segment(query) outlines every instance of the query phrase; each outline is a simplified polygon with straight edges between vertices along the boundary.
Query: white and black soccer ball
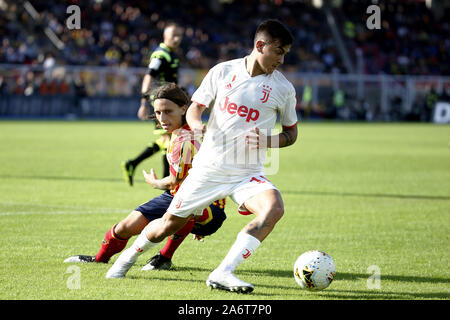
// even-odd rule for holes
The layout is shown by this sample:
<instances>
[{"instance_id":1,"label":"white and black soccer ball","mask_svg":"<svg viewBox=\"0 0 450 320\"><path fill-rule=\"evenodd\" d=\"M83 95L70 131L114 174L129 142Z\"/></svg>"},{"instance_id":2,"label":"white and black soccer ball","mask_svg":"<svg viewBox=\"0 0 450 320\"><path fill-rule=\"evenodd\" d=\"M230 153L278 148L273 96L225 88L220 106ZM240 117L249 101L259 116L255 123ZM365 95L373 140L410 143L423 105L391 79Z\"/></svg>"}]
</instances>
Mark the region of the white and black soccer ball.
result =
<instances>
[{"instance_id":1,"label":"white and black soccer ball","mask_svg":"<svg viewBox=\"0 0 450 320\"><path fill-rule=\"evenodd\" d=\"M299 256L294 265L294 277L296 281L302 289L311 290L322 290L328 287L333 280L336 274L335 264L331 256L326 253L321 251L314 250L306 252Z\"/></svg>"}]
</instances>

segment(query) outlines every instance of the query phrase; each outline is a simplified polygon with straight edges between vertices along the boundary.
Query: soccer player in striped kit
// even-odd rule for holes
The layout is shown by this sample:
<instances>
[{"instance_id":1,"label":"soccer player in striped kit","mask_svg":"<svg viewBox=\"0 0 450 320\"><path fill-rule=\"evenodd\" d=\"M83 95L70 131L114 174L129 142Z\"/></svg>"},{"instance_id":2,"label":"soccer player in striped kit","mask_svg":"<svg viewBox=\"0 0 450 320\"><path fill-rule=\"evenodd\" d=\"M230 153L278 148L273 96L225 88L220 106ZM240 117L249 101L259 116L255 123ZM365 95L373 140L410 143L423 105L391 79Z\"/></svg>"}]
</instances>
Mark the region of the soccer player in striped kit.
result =
<instances>
[{"instance_id":1,"label":"soccer player in striped kit","mask_svg":"<svg viewBox=\"0 0 450 320\"><path fill-rule=\"evenodd\" d=\"M181 228L192 217L200 214L203 207L212 201L229 196L238 204L240 213L252 213L256 216L240 232L228 253L218 267L209 276L205 284L213 288L246 293L253 290L255 286L238 278L234 273L236 267L251 257L263 241L272 231L284 213L284 204L280 192L265 176L263 163L265 159L267 148L279 148L291 145L298 139L295 88L276 68L284 62L284 58L291 48L293 38L289 30L278 20L266 20L259 25L255 33L253 50L249 55L243 58L220 63L210 70L192 97L192 102L187 112L187 121L191 129L198 133L205 132L204 139L199 151L194 158L193 165L184 183L179 189L166 213L161 219L157 219L148 224L129 249L125 250L106 274L107 278L123 278L141 254ZM207 128L202 124L201 116L206 108L212 108ZM272 132L279 114L283 132L279 133Z\"/></svg>"},{"instance_id":2,"label":"soccer player in striped kit","mask_svg":"<svg viewBox=\"0 0 450 320\"><path fill-rule=\"evenodd\" d=\"M149 172L143 171L145 181L155 188L166 191L162 194L139 206L126 217L107 231L98 252L95 256L83 255L78 255L67 258L65 263L82 262L100 262L107 263L111 257L125 248L129 239L133 236L139 234L149 222L163 216L170 204L174 196L185 179L192 164L192 159L199 149L201 141L194 139L193 134L186 123L185 114L189 100L184 91L173 83L168 83L157 88L154 93L154 101L155 115L163 130L171 136L167 152L167 159L170 166L170 174L159 180L152 168ZM225 204L225 199L218 200L206 205L200 215L186 221L185 225L167 239L166 244L159 253L150 259L142 270L167 269L171 267L173 254L189 233L193 233L196 239L201 240L204 236L211 235L219 229L226 218L224 210Z\"/></svg>"}]
</instances>

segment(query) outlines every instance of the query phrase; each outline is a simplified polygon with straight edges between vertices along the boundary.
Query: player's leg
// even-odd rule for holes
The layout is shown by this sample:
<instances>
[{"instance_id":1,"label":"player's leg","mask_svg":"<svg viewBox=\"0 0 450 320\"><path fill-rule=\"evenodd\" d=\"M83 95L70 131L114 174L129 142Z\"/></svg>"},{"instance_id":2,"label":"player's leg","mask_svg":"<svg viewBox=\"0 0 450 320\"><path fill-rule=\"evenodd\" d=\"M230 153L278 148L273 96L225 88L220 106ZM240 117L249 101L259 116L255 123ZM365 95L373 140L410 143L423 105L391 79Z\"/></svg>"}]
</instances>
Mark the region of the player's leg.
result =
<instances>
[{"instance_id":1,"label":"player's leg","mask_svg":"<svg viewBox=\"0 0 450 320\"><path fill-rule=\"evenodd\" d=\"M164 150L162 158L163 166L163 176L165 177L170 175L170 165L167 159L167 157L166 150Z\"/></svg>"},{"instance_id":2,"label":"player's leg","mask_svg":"<svg viewBox=\"0 0 450 320\"><path fill-rule=\"evenodd\" d=\"M190 232L191 233L202 237L210 235L216 232L221 226L226 218L226 215L224 211L223 206L219 207L219 205L212 204L203 210L202 215L190 220L186 225L172 236L169 237L165 245L158 254L153 257L148 261L147 265L142 268L142 270L154 270L169 269L171 265L171 260L175 252Z\"/></svg>"},{"instance_id":3,"label":"player's leg","mask_svg":"<svg viewBox=\"0 0 450 320\"><path fill-rule=\"evenodd\" d=\"M243 228L242 232L246 233L262 242L271 232L277 223L282 217L284 213L284 204L280 192L275 189L271 189L262 192L254 196L245 202L244 205L247 210L255 214L255 218Z\"/></svg>"},{"instance_id":4,"label":"player's leg","mask_svg":"<svg viewBox=\"0 0 450 320\"><path fill-rule=\"evenodd\" d=\"M117 224L110 230L106 234L99 251L96 256L96 262L103 262L107 263L113 255L121 251L125 248L128 241L131 237L140 233L148 223L149 221L142 213L137 211L133 211L124 219Z\"/></svg>"},{"instance_id":5,"label":"player's leg","mask_svg":"<svg viewBox=\"0 0 450 320\"><path fill-rule=\"evenodd\" d=\"M161 135L155 142L151 143L137 156L133 159L130 159L125 162L122 162L122 167L124 178L129 184L131 187L133 184L133 180L135 171L137 167L141 162L150 157L155 153L161 150L165 151L168 147L170 140L170 135L165 133L160 130L155 130L154 133L156 135ZM169 175L168 170L168 165L167 161L163 155L164 176Z\"/></svg>"},{"instance_id":6,"label":"player's leg","mask_svg":"<svg viewBox=\"0 0 450 320\"><path fill-rule=\"evenodd\" d=\"M179 230L172 235L168 237L166 242L164 246L156 255L149 259L147 263L141 270L145 271L148 270L165 270L169 269L172 265L172 258L174 253L184 240L191 231L194 225L194 221L195 220L191 219Z\"/></svg>"},{"instance_id":7,"label":"player's leg","mask_svg":"<svg viewBox=\"0 0 450 320\"><path fill-rule=\"evenodd\" d=\"M179 230L190 220L191 216L185 217L181 217L173 215L167 212L163 217L152 221L148 224L130 247L123 252L108 271L106 277L109 278L123 278L131 267L132 267L142 253L155 246L168 236L173 234Z\"/></svg>"},{"instance_id":8,"label":"player's leg","mask_svg":"<svg viewBox=\"0 0 450 320\"><path fill-rule=\"evenodd\" d=\"M83 255L78 255L67 258L64 262L95 262L108 263L111 257L125 248L130 237L139 234L148 223L148 221L141 212L133 211L124 219L115 225L107 231L102 241L100 249L95 256Z\"/></svg>"},{"instance_id":9,"label":"player's leg","mask_svg":"<svg viewBox=\"0 0 450 320\"><path fill-rule=\"evenodd\" d=\"M195 178L195 171L192 167L188 176L181 186L171 202L167 211L162 218L151 221L144 229L135 241L131 247L124 251L114 264L107 274L107 278L116 278L123 277L137 260L140 254L154 246L179 230L190 220L193 215L201 215L204 208L217 199L222 197L219 195L223 193L223 183L216 182L212 183L208 180Z\"/></svg>"},{"instance_id":10,"label":"player's leg","mask_svg":"<svg viewBox=\"0 0 450 320\"><path fill-rule=\"evenodd\" d=\"M150 157L155 153L159 151L160 149L159 145L155 142L151 143L138 155L135 158L127 160L126 162L122 162L121 167L122 165L123 174L124 178L129 185L133 187L133 184L134 174L137 167L141 162Z\"/></svg>"},{"instance_id":11,"label":"player's leg","mask_svg":"<svg viewBox=\"0 0 450 320\"><path fill-rule=\"evenodd\" d=\"M253 285L245 282L237 278L233 273L236 268L253 254L257 250L261 243L273 229L275 225L283 215L284 211L284 205L280 194L276 187L266 180L261 179L253 183L249 183L240 188L235 193L233 197L236 198L236 194L242 197L248 197L243 203L236 199L238 203L242 203L240 207L250 212L255 214L255 218L242 229L228 253L220 264L210 275L207 281L208 286L215 287L232 291L249 292L253 291Z\"/></svg>"},{"instance_id":12,"label":"player's leg","mask_svg":"<svg viewBox=\"0 0 450 320\"><path fill-rule=\"evenodd\" d=\"M65 260L65 262L108 262L111 257L125 248L129 238L140 233L149 222L163 216L172 201L173 197L170 192L166 192L137 207L124 219L107 231L101 245L101 247L96 256L88 256L80 255L71 257Z\"/></svg>"}]
</instances>

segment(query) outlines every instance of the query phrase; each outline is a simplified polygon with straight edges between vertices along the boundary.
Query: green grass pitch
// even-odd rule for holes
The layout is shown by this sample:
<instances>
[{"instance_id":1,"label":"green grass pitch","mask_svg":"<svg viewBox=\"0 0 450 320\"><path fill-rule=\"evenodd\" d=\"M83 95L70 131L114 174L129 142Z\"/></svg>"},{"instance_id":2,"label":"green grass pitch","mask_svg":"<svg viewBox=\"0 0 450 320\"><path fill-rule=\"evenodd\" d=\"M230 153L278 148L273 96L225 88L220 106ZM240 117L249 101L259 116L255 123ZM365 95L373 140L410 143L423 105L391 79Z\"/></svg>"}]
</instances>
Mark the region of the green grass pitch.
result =
<instances>
[{"instance_id":1,"label":"green grass pitch","mask_svg":"<svg viewBox=\"0 0 450 320\"><path fill-rule=\"evenodd\" d=\"M140 268L161 246L143 255L124 279L106 279L105 275L111 264L63 264L64 259L73 254L96 254L106 231L138 205L161 193L143 182L141 169L154 167L158 174L162 172L161 157L157 155L141 164L137 171L135 187L130 188L122 179L120 162L139 153L153 137L151 125L140 122L117 122L1 121L0 126L0 244L0 300L26 299L137 299L188 300L195 299L220 300L389 299L450 299L450 293L450 126L427 124L304 123L299 125L299 138L294 146L280 150L280 167L277 174L267 177L281 189L285 205L285 215L254 255L236 270L236 275L256 286L251 295L241 295L207 288L205 282L208 275L220 262L232 244L238 232L252 218L239 215L233 202L228 200L226 210L228 217L221 229L202 243L187 238L174 257L174 270L141 272ZM312 249L324 250L335 259L337 275L330 287L320 292L308 292L300 290L293 277L293 265L299 254Z\"/></svg>"}]
</instances>

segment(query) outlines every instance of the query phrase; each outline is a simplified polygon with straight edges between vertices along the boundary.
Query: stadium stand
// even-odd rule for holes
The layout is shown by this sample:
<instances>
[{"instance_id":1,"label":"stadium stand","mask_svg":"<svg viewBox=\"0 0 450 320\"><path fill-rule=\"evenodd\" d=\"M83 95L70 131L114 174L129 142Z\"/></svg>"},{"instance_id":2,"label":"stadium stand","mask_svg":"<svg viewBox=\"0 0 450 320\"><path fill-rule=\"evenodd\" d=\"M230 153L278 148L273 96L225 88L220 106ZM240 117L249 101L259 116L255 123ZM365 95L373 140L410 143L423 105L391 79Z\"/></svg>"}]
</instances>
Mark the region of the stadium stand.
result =
<instances>
[{"instance_id":1,"label":"stadium stand","mask_svg":"<svg viewBox=\"0 0 450 320\"><path fill-rule=\"evenodd\" d=\"M41 13L40 25L32 20L24 11L19 2L11 1L0 21L3 31L0 52L0 61L10 63L40 63L49 48L41 32L43 23L48 25L66 46L58 58L70 65L121 65L138 67L146 65L149 52L159 44L161 32L167 20L176 20L186 27L182 49L187 57L184 62L188 67L207 68L218 62L242 56L252 45L244 41L262 19L275 16L289 25L294 32L296 44L285 64L304 72L346 72L338 53L322 9L313 7L308 1L232 1L215 6L216 1L129 1L129 5L122 1L78 1L74 0L56 1L33 1L34 8ZM368 30L365 25L368 15L365 10L372 1L343 0L342 5L333 7L333 11L350 52L354 53L358 47L363 51L365 60L365 72L371 74L377 73L423 75L449 75L449 22L445 19L450 13L448 8L438 13L427 8L424 1L379 1L382 12L382 29L378 31ZM66 8L73 4L80 5L82 16L82 30L68 30L63 23L67 17Z\"/></svg>"},{"instance_id":2,"label":"stadium stand","mask_svg":"<svg viewBox=\"0 0 450 320\"><path fill-rule=\"evenodd\" d=\"M21 95L76 95L81 91L87 96L131 96L138 92L142 70L148 63L148 55L159 44L162 30L168 21L177 21L186 28L181 46L182 68L189 70L204 70L219 62L243 56L250 50L252 44L247 40L257 24L265 18L278 18L290 27L296 39L282 69L287 73L333 75L326 78L329 83L335 75L358 74L368 76L359 82L372 81L374 75L450 76L450 48L448 19L450 7L440 7L439 2L433 1L433 7L429 8L426 1L389 1L385 0L373 1L340 0L324 1L322 7L314 6L319 1L301 0L247 0L243 1L223 0L175 1L153 0L114 1L110 0L34 0L31 5L39 14L36 18L25 5L28 1L0 0L0 65L0 88L2 93ZM339 87L345 91L345 97L360 104L375 103L369 100L362 102L361 91L350 92L344 88L354 86L355 82L339 80L340 85L330 85L324 91L318 92L317 83L306 83L300 76L292 81L298 85L300 100L309 85L313 87L311 99L317 103L317 97L327 96L321 107L304 114L326 117L337 113L327 111ZM403 94L400 102L394 98L399 93L387 94L381 98L379 110L390 110L394 104L405 104L409 112L417 101L408 101L408 97L414 94ZM381 8L381 30L370 30L365 26L368 15L365 8L374 3ZM67 9L71 5L78 5L81 10L81 30L71 30L66 27ZM201 71L184 75L192 91L202 75ZM430 85L444 95L449 83L444 81ZM61 43L55 44L45 32L48 28ZM407 86L407 81L400 80L393 85ZM422 95L423 99L430 88L427 83ZM95 69L99 67L109 67L108 71ZM391 85L387 81L379 87Z\"/></svg>"}]
</instances>

